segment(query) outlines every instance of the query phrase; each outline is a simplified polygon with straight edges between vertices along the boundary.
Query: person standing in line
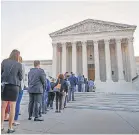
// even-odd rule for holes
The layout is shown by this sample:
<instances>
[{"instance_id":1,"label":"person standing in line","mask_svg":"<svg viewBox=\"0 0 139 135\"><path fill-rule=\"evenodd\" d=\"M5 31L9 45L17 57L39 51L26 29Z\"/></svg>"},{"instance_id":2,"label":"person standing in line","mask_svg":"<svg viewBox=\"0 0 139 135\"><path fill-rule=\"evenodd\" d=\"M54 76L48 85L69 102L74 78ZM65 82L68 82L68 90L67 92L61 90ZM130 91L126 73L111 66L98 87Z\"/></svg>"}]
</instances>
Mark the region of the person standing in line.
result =
<instances>
[{"instance_id":1,"label":"person standing in line","mask_svg":"<svg viewBox=\"0 0 139 135\"><path fill-rule=\"evenodd\" d=\"M92 79L91 78L88 82L89 88L89 92L92 92L94 87L94 83Z\"/></svg>"},{"instance_id":2,"label":"person standing in line","mask_svg":"<svg viewBox=\"0 0 139 135\"><path fill-rule=\"evenodd\" d=\"M9 127L7 133L12 133L16 131L13 129L13 125L15 113L16 101L18 97L19 90L20 88L22 78L23 80L22 67L21 63L19 63L20 52L17 50L13 50L10 55L8 59L3 60L1 66L1 76L2 90L1 97L2 101L1 110L1 131L3 131L4 130L3 125L4 120L5 116L5 112L7 105L8 101L10 105L9 125Z\"/></svg>"},{"instance_id":3,"label":"person standing in line","mask_svg":"<svg viewBox=\"0 0 139 135\"><path fill-rule=\"evenodd\" d=\"M84 82L84 79L82 75L80 74L79 73L78 80L78 92L83 92L83 88L82 90L83 87L82 86Z\"/></svg>"},{"instance_id":4,"label":"person standing in line","mask_svg":"<svg viewBox=\"0 0 139 135\"><path fill-rule=\"evenodd\" d=\"M52 79L50 85L50 91L48 93L48 98L47 107L51 106L50 107L52 110L53 108L53 103L55 95L54 90L54 88L55 84L54 79Z\"/></svg>"},{"instance_id":5,"label":"person standing in line","mask_svg":"<svg viewBox=\"0 0 139 135\"><path fill-rule=\"evenodd\" d=\"M85 92L87 92L87 88L88 84L87 82L87 78L86 77L84 82L85 84Z\"/></svg>"},{"instance_id":6,"label":"person standing in line","mask_svg":"<svg viewBox=\"0 0 139 135\"><path fill-rule=\"evenodd\" d=\"M70 88L70 81L68 80L69 76L68 74L65 80L67 83L67 88L65 92L66 92L66 94L64 104L64 108L66 108L67 101L68 103L69 101L68 96Z\"/></svg>"},{"instance_id":7,"label":"person standing in line","mask_svg":"<svg viewBox=\"0 0 139 135\"><path fill-rule=\"evenodd\" d=\"M82 92L85 92L85 78L83 74L82 78L83 77L82 90Z\"/></svg>"},{"instance_id":8,"label":"person standing in line","mask_svg":"<svg viewBox=\"0 0 139 135\"><path fill-rule=\"evenodd\" d=\"M21 90L19 92L18 98L16 102L16 110L15 114L14 121L13 125L15 126L20 124L21 123L17 122L19 114L20 109L20 105L23 95L23 91L25 83L25 67L22 63L22 58L21 55L19 61L22 65L22 72L23 76L22 74L23 78L21 82L21 87L20 88Z\"/></svg>"},{"instance_id":9,"label":"person standing in line","mask_svg":"<svg viewBox=\"0 0 139 135\"><path fill-rule=\"evenodd\" d=\"M47 93L48 82L46 77L46 81L44 90L42 96L42 106L40 108L40 114L42 110L42 114L46 114L47 112L47 101L48 93L47 95L48 91Z\"/></svg>"},{"instance_id":10,"label":"person standing in line","mask_svg":"<svg viewBox=\"0 0 139 135\"><path fill-rule=\"evenodd\" d=\"M74 99L74 95L76 84L76 78L73 73L69 78L68 80L70 81L70 88L69 92L70 90L69 95L69 100L70 102L72 98L72 101L76 100Z\"/></svg>"},{"instance_id":11,"label":"person standing in line","mask_svg":"<svg viewBox=\"0 0 139 135\"><path fill-rule=\"evenodd\" d=\"M62 74L60 74L55 85L56 89L56 111L54 112L59 113L60 113L62 109L62 101L64 90L66 89L67 85L66 81L64 79L64 75Z\"/></svg>"},{"instance_id":12,"label":"person standing in line","mask_svg":"<svg viewBox=\"0 0 139 135\"><path fill-rule=\"evenodd\" d=\"M28 84L29 100L29 106L28 108L29 116L28 120L31 120L33 115L33 112L35 117L34 120L35 121L43 121L43 117L42 119L41 114L40 108L42 107L42 95L45 88L46 80L46 75L43 69L40 68L40 61L34 61L34 68L30 69L30 70L28 74Z\"/></svg>"}]
</instances>

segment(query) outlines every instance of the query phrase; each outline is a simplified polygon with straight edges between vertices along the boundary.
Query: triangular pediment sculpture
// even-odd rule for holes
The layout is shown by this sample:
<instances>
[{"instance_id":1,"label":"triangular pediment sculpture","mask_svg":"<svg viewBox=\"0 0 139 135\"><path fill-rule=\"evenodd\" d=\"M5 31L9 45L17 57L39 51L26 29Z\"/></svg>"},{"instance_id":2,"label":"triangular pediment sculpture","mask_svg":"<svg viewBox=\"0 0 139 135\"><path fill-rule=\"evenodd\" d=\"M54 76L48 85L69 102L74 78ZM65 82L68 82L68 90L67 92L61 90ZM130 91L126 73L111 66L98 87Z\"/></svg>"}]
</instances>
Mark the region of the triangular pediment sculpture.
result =
<instances>
[{"instance_id":1,"label":"triangular pediment sculpture","mask_svg":"<svg viewBox=\"0 0 139 135\"><path fill-rule=\"evenodd\" d=\"M100 32L106 32L113 31L131 29L135 30L136 28L136 26L132 25L123 24L110 22L103 21L90 19L86 19L88 20L85 20L81 22L77 23L63 29L57 31L50 34L51 37L55 36L66 35L82 34L88 34Z\"/></svg>"}]
</instances>

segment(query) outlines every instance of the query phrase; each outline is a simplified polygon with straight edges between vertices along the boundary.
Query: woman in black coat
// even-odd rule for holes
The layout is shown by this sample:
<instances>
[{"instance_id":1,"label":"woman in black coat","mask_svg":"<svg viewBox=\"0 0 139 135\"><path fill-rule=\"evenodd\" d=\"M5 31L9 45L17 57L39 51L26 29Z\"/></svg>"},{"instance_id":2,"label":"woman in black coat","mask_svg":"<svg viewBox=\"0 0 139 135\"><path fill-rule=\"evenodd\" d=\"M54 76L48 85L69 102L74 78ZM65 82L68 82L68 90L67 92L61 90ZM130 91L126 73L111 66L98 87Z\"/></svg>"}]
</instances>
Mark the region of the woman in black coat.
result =
<instances>
[{"instance_id":1,"label":"woman in black coat","mask_svg":"<svg viewBox=\"0 0 139 135\"><path fill-rule=\"evenodd\" d=\"M5 112L7 105L8 102L10 102L10 108L9 123L9 127L7 133L12 133L16 131L12 128L12 125L14 121L15 111L16 101L18 97L18 95L21 85L21 81L23 77L22 72L22 66L20 62L19 64L20 52L17 50L13 50L11 53L9 58L2 61L1 68L1 78L2 86L3 90L1 94L2 103L1 112L1 131L3 131L4 130L3 125L4 120L5 116Z\"/></svg>"}]
</instances>

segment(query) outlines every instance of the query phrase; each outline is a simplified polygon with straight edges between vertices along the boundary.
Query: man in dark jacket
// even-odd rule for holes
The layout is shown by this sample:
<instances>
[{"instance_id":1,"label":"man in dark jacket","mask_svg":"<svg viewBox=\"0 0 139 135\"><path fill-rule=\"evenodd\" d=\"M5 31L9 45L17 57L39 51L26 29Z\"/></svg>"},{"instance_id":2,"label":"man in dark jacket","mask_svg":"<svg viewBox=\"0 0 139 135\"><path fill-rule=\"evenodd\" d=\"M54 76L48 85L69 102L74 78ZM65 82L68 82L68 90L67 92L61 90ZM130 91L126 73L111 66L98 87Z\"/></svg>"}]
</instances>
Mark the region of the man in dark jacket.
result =
<instances>
[{"instance_id":1,"label":"man in dark jacket","mask_svg":"<svg viewBox=\"0 0 139 135\"><path fill-rule=\"evenodd\" d=\"M40 111L40 109L42 105L42 95L45 88L46 78L46 76L44 70L40 68L40 61L34 61L34 68L32 68L28 74L28 83L29 89L28 87L29 97L29 106L28 110L29 114L29 118L27 119L31 120L33 114L33 112L35 116L34 121L43 121L43 119L39 116L41 116Z\"/></svg>"}]
</instances>

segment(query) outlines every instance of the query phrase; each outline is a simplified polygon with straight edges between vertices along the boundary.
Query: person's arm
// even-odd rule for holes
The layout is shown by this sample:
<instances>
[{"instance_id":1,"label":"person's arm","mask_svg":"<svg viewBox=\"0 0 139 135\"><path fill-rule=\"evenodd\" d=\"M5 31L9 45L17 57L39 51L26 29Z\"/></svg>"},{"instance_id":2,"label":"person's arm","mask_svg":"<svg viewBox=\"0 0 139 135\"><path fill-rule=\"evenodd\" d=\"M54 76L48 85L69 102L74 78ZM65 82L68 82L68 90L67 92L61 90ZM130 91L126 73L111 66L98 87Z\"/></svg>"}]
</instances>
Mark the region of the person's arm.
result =
<instances>
[{"instance_id":1,"label":"person's arm","mask_svg":"<svg viewBox=\"0 0 139 135\"><path fill-rule=\"evenodd\" d=\"M1 66L1 76L4 71L4 61L2 61Z\"/></svg>"},{"instance_id":2,"label":"person's arm","mask_svg":"<svg viewBox=\"0 0 139 135\"><path fill-rule=\"evenodd\" d=\"M18 72L19 80L22 81L23 77L22 64L19 63L19 71Z\"/></svg>"},{"instance_id":3,"label":"person's arm","mask_svg":"<svg viewBox=\"0 0 139 135\"><path fill-rule=\"evenodd\" d=\"M44 88L46 88L46 75L43 69L41 69L40 78L40 80Z\"/></svg>"}]
</instances>

